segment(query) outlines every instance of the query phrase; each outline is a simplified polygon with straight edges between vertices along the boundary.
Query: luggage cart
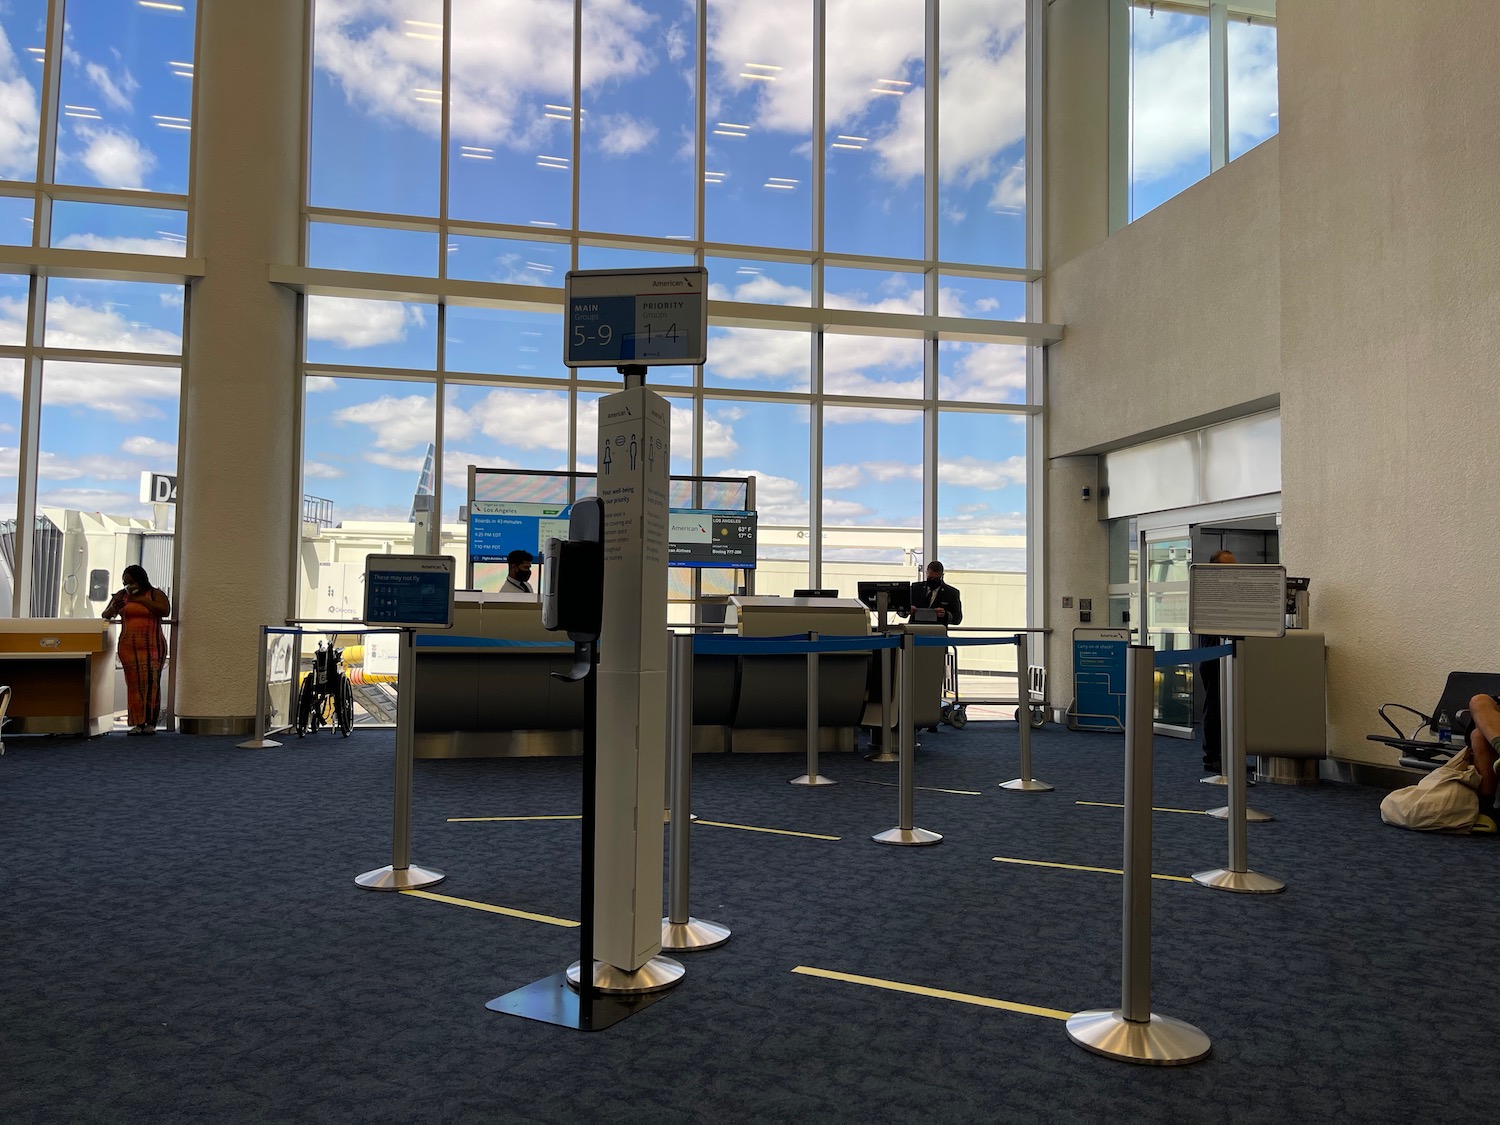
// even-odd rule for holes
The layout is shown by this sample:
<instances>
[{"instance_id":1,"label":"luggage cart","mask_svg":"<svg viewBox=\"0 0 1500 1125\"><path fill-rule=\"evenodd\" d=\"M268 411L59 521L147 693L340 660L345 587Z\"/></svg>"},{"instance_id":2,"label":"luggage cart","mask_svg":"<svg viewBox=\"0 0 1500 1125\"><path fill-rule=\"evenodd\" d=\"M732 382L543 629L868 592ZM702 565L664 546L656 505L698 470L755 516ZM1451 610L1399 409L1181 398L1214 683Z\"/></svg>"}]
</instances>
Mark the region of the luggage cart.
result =
<instances>
[{"instance_id":1,"label":"luggage cart","mask_svg":"<svg viewBox=\"0 0 1500 1125\"><path fill-rule=\"evenodd\" d=\"M946 650L943 701L940 708L940 721L958 729L963 729L968 723L967 705L1008 705L1015 702L1019 713L1022 706L1026 707L1030 724L1033 729L1041 729L1046 725L1048 706L1046 695L1047 678L1044 666L1029 665L1027 669L1027 685L1024 700L1018 696L1018 700L998 699L962 700L960 690L958 647L950 647Z\"/></svg>"}]
</instances>

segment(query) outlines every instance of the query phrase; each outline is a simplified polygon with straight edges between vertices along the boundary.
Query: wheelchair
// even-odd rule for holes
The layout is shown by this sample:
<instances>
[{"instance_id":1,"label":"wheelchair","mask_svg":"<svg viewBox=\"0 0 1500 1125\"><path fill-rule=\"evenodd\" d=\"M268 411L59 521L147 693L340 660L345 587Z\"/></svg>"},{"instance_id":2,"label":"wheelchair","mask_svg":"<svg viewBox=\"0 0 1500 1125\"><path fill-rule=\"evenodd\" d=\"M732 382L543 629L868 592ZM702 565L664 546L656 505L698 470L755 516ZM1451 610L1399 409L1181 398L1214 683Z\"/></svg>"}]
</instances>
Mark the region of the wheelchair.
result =
<instances>
[{"instance_id":1,"label":"wheelchair","mask_svg":"<svg viewBox=\"0 0 1500 1125\"><path fill-rule=\"evenodd\" d=\"M296 730L299 738L317 731L320 726L337 727L343 737L348 737L353 725L353 696L352 687L342 668L342 649L320 641L314 657L313 669L303 679L299 694L296 718Z\"/></svg>"}]
</instances>

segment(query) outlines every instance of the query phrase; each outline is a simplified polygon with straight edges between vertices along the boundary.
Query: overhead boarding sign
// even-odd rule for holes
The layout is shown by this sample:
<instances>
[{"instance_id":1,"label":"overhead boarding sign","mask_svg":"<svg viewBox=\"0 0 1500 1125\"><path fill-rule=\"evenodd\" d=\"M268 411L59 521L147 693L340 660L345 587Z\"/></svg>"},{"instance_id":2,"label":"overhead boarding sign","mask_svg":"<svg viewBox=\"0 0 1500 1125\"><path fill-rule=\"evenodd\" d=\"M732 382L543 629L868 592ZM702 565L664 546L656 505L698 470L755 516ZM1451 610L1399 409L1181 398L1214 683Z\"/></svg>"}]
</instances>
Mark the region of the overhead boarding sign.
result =
<instances>
[{"instance_id":1,"label":"overhead boarding sign","mask_svg":"<svg viewBox=\"0 0 1500 1125\"><path fill-rule=\"evenodd\" d=\"M707 330L707 270L701 267L632 270L571 271L566 275L564 364L570 367L641 365L693 365L705 363Z\"/></svg>"}]
</instances>

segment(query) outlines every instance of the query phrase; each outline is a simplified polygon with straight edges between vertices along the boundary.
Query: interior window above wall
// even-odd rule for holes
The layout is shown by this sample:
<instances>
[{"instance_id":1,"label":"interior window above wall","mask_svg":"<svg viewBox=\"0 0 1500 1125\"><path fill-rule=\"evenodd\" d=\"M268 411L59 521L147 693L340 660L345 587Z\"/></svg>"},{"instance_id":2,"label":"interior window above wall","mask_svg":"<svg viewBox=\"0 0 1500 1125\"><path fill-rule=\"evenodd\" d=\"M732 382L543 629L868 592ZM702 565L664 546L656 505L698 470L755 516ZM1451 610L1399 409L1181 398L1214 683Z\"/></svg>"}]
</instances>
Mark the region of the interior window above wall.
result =
<instances>
[{"instance_id":1,"label":"interior window above wall","mask_svg":"<svg viewBox=\"0 0 1500 1125\"><path fill-rule=\"evenodd\" d=\"M183 286L138 282L52 278L48 283L44 341L47 348L92 351L111 351L181 355L184 293Z\"/></svg>"},{"instance_id":2,"label":"interior window above wall","mask_svg":"<svg viewBox=\"0 0 1500 1125\"><path fill-rule=\"evenodd\" d=\"M813 115L813 6L802 0L708 0L706 156L704 195L706 238L711 242L806 249L810 246L813 199L811 190Z\"/></svg>"},{"instance_id":3,"label":"interior window above wall","mask_svg":"<svg viewBox=\"0 0 1500 1125\"><path fill-rule=\"evenodd\" d=\"M0 84L6 92L4 124L0 131L0 179L34 181L36 174L41 82L45 60L46 0L11 0L0 7ZM9 243L16 241L13 232L5 225L0 240Z\"/></svg>"},{"instance_id":4,"label":"interior window above wall","mask_svg":"<svg viewBox=\"0 0 1500 1125\"><path fill-rule=\"evenodd\" d=\"M1130 218L1139 217L1209 174L1210 168L1209 131L1209 17L1207 12L1180 10L1141 2L1131 8L1131 119Z\"/></svg>"},{"instance_id":5,"label":"interior window above wall","mask_svg":"<svg viewBox=\"0 0 1500 1125\"><path fill-rule=\"evenodd\" d=\"M467 494L467 466L567 471L569 410L566 392L523 388L447 383L445 389L444 434L444 481L446 506L452 514Z\"/></svg>"},{"instance_id":6,"label":"interior window above wall","mask_svg":"<svg viewBox=\"0 0 1500 1125\"><path fill-rule=\"evenodd\" d=\"M822 484L823 584L852 592L857 579L916 578L920 561L922 517L922 412L918 410L892 410L829 406L824 410Z\"/></svg>"},{"instance_id":7,"label":"interior window above wall","mask_svg":"<svg viewBox=\"0 0 1500 1125\"><path fill-rule=\"evenodd\" d=\"M1229 159L1235 158L1277 133L1279 124L1279 106L1276 25L1268 20L1247 16L1231 15L1228 25L1228 87Z\"/></svg>"},{"instance_id":8,"label":"interior window above wall","mask_svg":"<svg viewBox=\"0 0 1500 1125\"><path fill-rule=\"evenodd\" d=\"M15 519L17 504L17 477L19 461L20 413L23 379L23 361L18 358L0 358L0 532L14 528L3 526L3 521ZM0 587L0 616L8 616L11 603L9 596L10 591L8 585ZM0 578L6 577L5 568L0 564Z\"/></svg>"},{"instance_id":9,"label":"interior window above wall","mask_svg":"<svg viewBox=\"0 0 1500 1125\"><path fill-rule=\"evenodd\" d=\"M171 3L123 4L115 0L65 0L65 53L61 73L56 178L59 182L185 194L188 187L196 8L194 0L175 0Z\"/></svg>"},{"instance_id":10,"label":"interior window above wall","mask_svg":"<svg viewBox=\"0 0 1500 1125\"><path fill-rule=\"evenodd\" d=\"M187 253L187 211L77 202L58 200L52 206L51 246L56 248L182 257Z\"/></svg>"},{"instance_id":11,"label":"interior window above wall","mask_svg":"<svg viewBox=\"0 0 1500 1125\"><path fill-rule=\"evenodd\" d=\"M0 197L0 244L28 246L33 242L33 221L34 205L30 197L8 197Z\"/></svg>"},{"instance_id":12,"label":"interior window above wall","mask_svg":"<svg viewBox=\"0 0 1500 1125\"><path fill-rule=\"evenodd\" d=\"M823 387L826 394L917 399L923 396L925 343L919 339L914 339L828 333L824 337L823 359L824 363Z\"/></svg>"},{"instance_id":13,"label":"interior window above wall","mask_svg":"<svg viewBox=\"0 0 1500 1125\"><path fill-rule=\"evenodd\" d=\"M334 223L313 222L308 225L307 264L315 268L432 277L438 276L438 238L436 232Z\"/></svg>"},{"instance_id":14,"label":"interior window above wall","mask_svg":"<svg viewBox=\"0 0 1500 1125\"><path fill-rule=\"evenodd\" d=\"M446 310L445 367L447 371L485 374L567 379L569 371L562 363L562 318L560 314L517 309L477 308L449 305Z\"/></svg>"},{"instance_id":15,"label":"interior window above wall","mask_svg":"<svg viewBox=\"0 0 1500 1125\"><path fill-rule=\"evenodd\" d=\"M309 202L312 206L427 216L439 214L443 0L404 0L399 4L353 4L327 0L315 0L314 13Z\"/></svg>"}]
</instances>

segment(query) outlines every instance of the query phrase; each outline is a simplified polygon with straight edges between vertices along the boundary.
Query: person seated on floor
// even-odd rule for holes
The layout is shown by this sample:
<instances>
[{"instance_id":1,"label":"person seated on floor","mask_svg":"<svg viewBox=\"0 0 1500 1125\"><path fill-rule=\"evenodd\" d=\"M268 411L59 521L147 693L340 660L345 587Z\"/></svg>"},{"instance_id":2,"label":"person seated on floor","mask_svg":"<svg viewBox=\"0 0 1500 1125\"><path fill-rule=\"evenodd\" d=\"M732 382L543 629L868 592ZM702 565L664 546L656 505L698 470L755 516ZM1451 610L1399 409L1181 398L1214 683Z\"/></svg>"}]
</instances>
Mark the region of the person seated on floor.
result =
<instances>
[{"instance_id":1,"label":"person seated on floor","mask_svg":"<svg viewBox=\"0 0 1500 1125\"><path fill-rule=\"evenodd\" d=\"M1497 774L1496 770L1497 748L1500 744L1500 696L1476 695L1470 700L1467 717L1468 731L1468 744L1475 767L1480 776L1479 801L1479 812L1482 817L1495 818L1495 797L1497 789Z\"/></svg>"}]
</instances>

